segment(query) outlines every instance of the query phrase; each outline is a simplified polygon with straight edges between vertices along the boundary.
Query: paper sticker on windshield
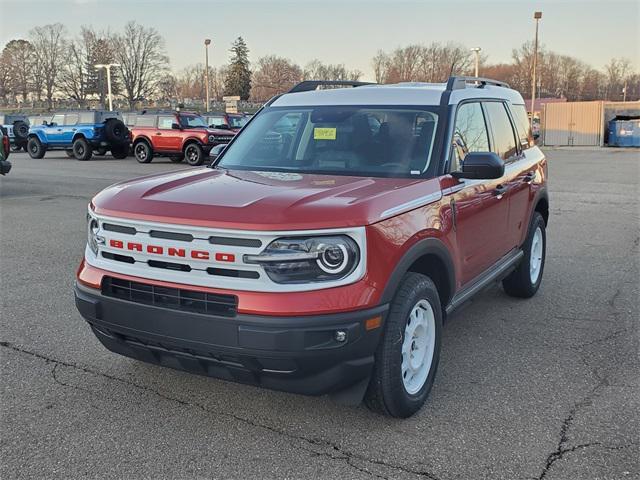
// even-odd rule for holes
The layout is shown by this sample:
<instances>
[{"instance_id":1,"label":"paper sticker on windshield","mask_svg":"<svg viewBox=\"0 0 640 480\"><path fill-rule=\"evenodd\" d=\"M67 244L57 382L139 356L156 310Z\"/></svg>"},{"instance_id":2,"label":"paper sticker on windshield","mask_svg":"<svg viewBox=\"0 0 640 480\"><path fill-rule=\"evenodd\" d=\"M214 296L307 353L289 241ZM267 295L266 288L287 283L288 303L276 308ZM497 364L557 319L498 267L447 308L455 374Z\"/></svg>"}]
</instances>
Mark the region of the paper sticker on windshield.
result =
<instances>
[{"instance_id":1,"label":"paper sticker on windshield","mask_svg":"<svg viewBox=\"0 0 640 480\"><path fill-rule=\"evenodd\" d=\"M314 140L336 140L336 128L314 128Z\"/></svg>"}]
</instances>

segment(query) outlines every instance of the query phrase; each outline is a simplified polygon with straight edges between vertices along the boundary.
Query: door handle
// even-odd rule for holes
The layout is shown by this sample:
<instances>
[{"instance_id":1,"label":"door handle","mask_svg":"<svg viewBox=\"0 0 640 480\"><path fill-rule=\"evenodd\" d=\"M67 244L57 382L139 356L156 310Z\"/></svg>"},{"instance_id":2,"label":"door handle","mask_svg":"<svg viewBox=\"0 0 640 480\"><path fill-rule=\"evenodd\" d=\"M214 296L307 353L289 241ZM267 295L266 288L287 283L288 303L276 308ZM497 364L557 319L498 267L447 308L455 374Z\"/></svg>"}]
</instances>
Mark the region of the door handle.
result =
<instances>
[{"instance_id":1,"label":"door handle","mask_svg":"<svg viewBox=\"0 0 640 480\"><path fill-rule=\"evenodd\" d=\"M536 172L532 171L531 172L527 172L527 173L524 178L524 182L529 184L534 180L536 176Z\"/></svg>"},{"instance_id":2,"label":"door handle","mask_svg":"<svg viewBox=\"0 0 640 480\"><path fill-rule=\"evenodd\" d=\"M161 135L163 135L159 132L156 133L157 136Z\"/></svg>"},{"instance_id":3,"label":"door handle","mask_svg":"<svg viewBox=\"0 0 640 480\"><path fill-rule=\"evenodd\" d=\"M506 192L507 191L507 187L504 185L499 185L494 189L493 193L495 197L499 200L503 198L503 196Z\"/></svg>"},{"instance_id":4,"label":"door handle","mask_svg":"<svg viewBox=\"0 0 640 480\"><path fill-rule=\"evenodd\" d=\"M60 128L58 128L57 131L60 132L63 130Z\"/></svg>"}]
</instances>

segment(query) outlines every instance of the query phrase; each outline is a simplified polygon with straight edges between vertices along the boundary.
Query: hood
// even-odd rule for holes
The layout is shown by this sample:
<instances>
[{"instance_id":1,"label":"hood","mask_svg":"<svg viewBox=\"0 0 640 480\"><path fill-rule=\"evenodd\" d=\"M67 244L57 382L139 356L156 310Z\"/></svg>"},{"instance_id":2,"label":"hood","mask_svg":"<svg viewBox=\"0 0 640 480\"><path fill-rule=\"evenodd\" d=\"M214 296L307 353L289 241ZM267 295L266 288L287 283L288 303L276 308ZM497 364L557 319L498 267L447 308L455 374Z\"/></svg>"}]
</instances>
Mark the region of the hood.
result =
<instances>
[{"instance_id":1,"label":"hood","mask_svg":"<svg viewBox=\"0 0 640 480\"><path fill-rule=\"evenodd\" d=\"M233 130L212 128L207 128L206 130L208 134L212 135L221 136L226 136L235 135L236 132L237 134L237 130Z\"/></svg>"},{"instance_id":2,"label":"hood","mask_svg":"<svg viewBox=\"0 0 640 480\"><path fill-rule=\"evenodd\" d=\"M97 214L169 223L237 229L260 230L297 230L362 226L380 221L385 211L410 201L440 191L437 180L427 180L359 177L272 172L246 171L203 168L151 176L120 183L107 188L94 197L92 203Z\"/></svg>"}]
</instances>

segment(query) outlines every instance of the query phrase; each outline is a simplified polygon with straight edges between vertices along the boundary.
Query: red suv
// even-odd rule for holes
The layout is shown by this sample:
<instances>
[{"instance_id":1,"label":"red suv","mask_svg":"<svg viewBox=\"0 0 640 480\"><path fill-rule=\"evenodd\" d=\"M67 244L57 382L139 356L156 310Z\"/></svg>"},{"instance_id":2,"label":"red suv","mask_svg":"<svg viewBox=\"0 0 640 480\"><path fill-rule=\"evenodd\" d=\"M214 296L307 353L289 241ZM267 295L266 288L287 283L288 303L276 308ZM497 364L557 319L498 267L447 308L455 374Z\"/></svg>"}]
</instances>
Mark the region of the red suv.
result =
<instances>
[{"instance_id":1,"label":"red suv","mask_svg":"<svg viewBox=\"0 0 640 480\"><path fill-rule=\"evenodd\" d=\"M98 338L109 350L145 361L263 387L313 395L332 394L352 403L364 400L372 409L395 417L407 417L422 407L434 382L441 347L443 319L482 290L500 280L507 295L530 298L538 290L543 275L549 207L546 157L533 142L523 98L504 84L486 79L453 77L446 84L350 85L356 88L315 88L337 82L303 82L289 93L270 100L209 167L122 182L95 195L88 208L88 241L75 286L76 305Z\"/></svg>"},{"instance_id":2,"label":"red suv","mask_svg":"<svg viewBox=\"0 0 640 480\"><path fill-rule=\"evenodd\" d=\"M211 149L217 145L229 143L236 133L229 130L209 128L203 118L198 114L186 112L150 112L146 111L140 114L129 114L126 122L130 125L134 156L139 163L150 163L155 155L162 155L167 156L174 162L182 162L185 158L189 165L197 166L202 164L207 158Z\"/></svg>"}]
</instances>

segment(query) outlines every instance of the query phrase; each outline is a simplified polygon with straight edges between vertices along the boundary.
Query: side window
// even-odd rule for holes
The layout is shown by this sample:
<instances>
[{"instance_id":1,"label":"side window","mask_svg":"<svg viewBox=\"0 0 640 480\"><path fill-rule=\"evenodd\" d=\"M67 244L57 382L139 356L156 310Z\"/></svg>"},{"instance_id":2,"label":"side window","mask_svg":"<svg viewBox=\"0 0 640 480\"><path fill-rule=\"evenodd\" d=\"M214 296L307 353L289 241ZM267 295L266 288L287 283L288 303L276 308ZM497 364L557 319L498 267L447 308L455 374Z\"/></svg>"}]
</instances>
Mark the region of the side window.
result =
<instances>
[{"instance_id":1,"label":"side window","mask_svg":"<svg viewBox=\"0 0 640 480\"><path fill-rule=\"evenodd\" d=\"M487 129L482 109L479 102L463 103L457 110L453 136L453 163L451 167L451 171L455 171L459 170L466 155L471 152L485 152L489 151L489 145Z\"/></svg>"},{"instance_id":2,"label":"side window","mask_svg":"<svg viewBox=\"0 0 640 480\"><path fill-rule=\"evenodd\" d=\"M151 116L139 115L136 117L136 121L135 125L138 127L154 127L155 125L155 116Z\"/></svg>"},{"instance_id":3,"label":"side window","mask_svg":"<svg viewBox=\"0 0 640 480\"><path fill-rule=\"evenodd\" d=\"M213 117L208 117L208 123L210 126L213 125L215 126L226 125L226 123L224 117L220 116L217 116Z\"/></svg>"},{"instance_id":4,"label":"side window","mask_svg":"<svg viewBox=\"0 0 640 480\"><path fill-rule=\"evenodd\" d=\"M63 125L64 123L64 118L65 118L64 114L56 114L58 115L54 115L50 123L54 123L59 126Z\"/></svg>"},{"instance_id":5,"label":"side window","mask_svg":"<svg viewBox=\"0 0 640 480\"><path fill-rule=\"evenodd\" d=\"M530 122L524 105L512 105L511 110L516 126L521 147L523 150L533 146L533 139Z\"/></svg>"},{"instance_id":6,"label":"side window","mask_svg":"<svg viewBox=\"0 0 640 480\"><path fill-rule=\"evenodd\" d=\"M67 114L65 117L64 125L67 126L77 125L79 119L79 115L77 114Z\"/></svg>"},{"instance_id":7,"label":"side window","mask_svg":"<svg viewBox=\"0 0 640 480\"><path fill-rule=\"evenodd\" d=\"M513 128L507 112L506 107L502 102L485 102L484 105L489 118L493 134L493 140L492 151L497 154L506 161L517 154L516 142Z\"/></svg>"},{"instance_id":8,"label":"side window","mask_svg":"<svg viewBox=\"0 0 640 480\"><path fill-rule=\"evenodd\" d=\"M81 113L79 117L79 123L84 124L90 124L94 123L94 113L92 112L87 112L85 113Z\"/></svg>"},{"instance_id":9,"label":"side window","mask_svg":"<svg viewBox=\"0 0 640 480\"><path fill-rule=\"evenodd\" d=\"M158 118L158 128L161 129L170 129L172 128L172 124L177 122L173 116L162 116Z\"/></svg>"}]
</instances>

